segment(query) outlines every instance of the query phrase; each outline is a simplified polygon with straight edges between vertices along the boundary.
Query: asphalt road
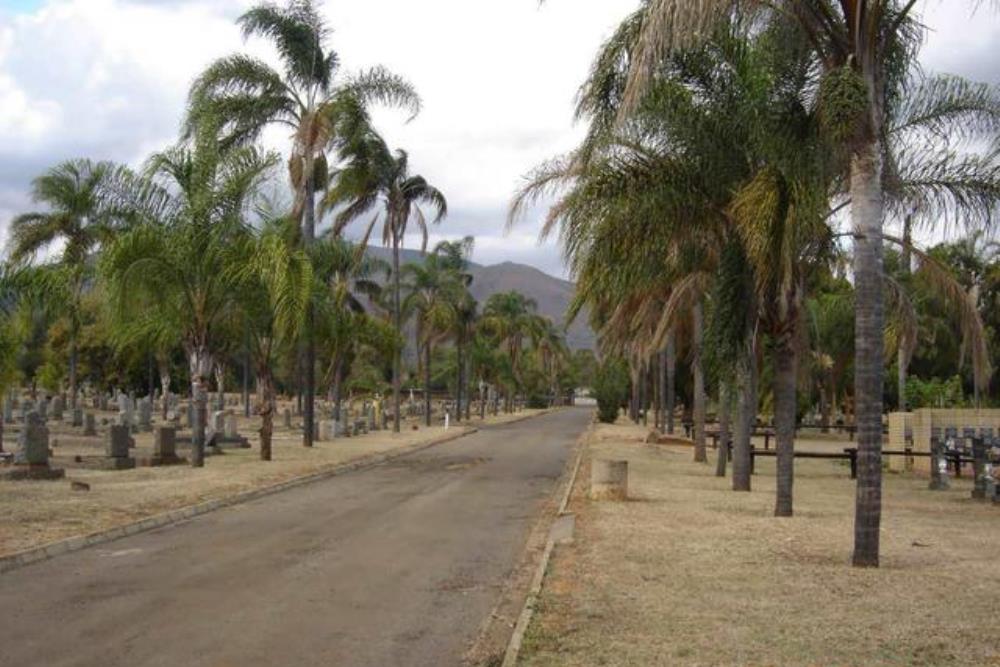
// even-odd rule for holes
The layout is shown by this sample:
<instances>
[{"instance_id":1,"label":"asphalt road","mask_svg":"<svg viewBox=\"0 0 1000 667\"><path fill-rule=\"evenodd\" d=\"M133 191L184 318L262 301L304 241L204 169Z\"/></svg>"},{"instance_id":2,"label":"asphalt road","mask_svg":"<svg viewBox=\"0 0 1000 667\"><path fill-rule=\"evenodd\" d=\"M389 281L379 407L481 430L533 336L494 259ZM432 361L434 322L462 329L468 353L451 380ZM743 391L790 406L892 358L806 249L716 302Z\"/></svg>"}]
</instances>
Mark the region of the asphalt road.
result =
<instances>
[{"instance_id":1,"label":"asphalt road","mask_svg":"<svg viewBox=\"0 0 1000 667\"><path fill-rule=\"evenodd\" d=\"M572 445L590 417L587 410L575 409L496 427L380 465L204 515L184 523L69 554L0 575L0 666L186 667L316 666L332 667L455 666L494 605L503 582L517 562L527 532L560 475Z\"/></svg>"}]
</instances>

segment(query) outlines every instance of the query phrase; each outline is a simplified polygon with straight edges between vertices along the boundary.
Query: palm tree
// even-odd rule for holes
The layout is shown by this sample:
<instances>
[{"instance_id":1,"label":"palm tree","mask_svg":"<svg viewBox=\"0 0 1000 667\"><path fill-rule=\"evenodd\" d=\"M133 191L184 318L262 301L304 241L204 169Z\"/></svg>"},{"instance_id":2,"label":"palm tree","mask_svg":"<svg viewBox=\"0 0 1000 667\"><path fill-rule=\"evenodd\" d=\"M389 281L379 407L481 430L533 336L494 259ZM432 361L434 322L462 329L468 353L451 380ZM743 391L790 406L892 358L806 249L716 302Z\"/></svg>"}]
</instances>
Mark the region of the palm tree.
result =
<instances>
[{"instance_id":1,"label":"palm tree","mask_svg":"<svg viewBox=\"0 0 1000 667\"><path fill-rule=\"evenodd\" d=\"M431 426L431 366L434 345L451 334L454 329L457 317L456 305L465 295L464 281L445 255L431 254L420 264L415 263L406 265L402 271L408 278L406 286L407 295L403 304L403 312L413 312L416 316L418 342L423 354L425 425Z\"/></svg>"},{"instance_id":2,"label":"palm tree","mask_svg":"<svg viewBox=\"0 0 1000 667\"><path fill-rule=\"evenodd\" d=\"M537 302L516 291L493 294L485 304L481 321L483 331L493 336L505 350L510 367L515 390L522 388L524 384L522 357L527 340L538 341L545 331L547 320L537 314ZM509 412L513 407L513 392L508 392L506 398L506 408Z\"/></svg>"},{"instance_id":3,"label":"palm tree","mask_svg":"<svg viewBox=\"0 0 1000 667\"><path fill-rule=\"evenodd\" d=\"M372 102L408 108L414 116L420 109L419 97L409 83L379 66L351 75L340 75L339 55L324 44L330 33L311 0L290 0L283 8L267 2L253 7L237 19L245 38L257 36L269 39L277 49L284 68L283 74L259 59L238 53L215 61L195 80L190 93L186 132L191 136L204 117L222 118L223 147L255 141L267 126L281 125L292 131L293 141L288 167L294 195L292 217L301 223L301 237L307 245L315 239L315 195L327 184L327 151L336 150L370 124L367 109ZM306 326L304 346L305 395L303 443L312 445L314 413L315 372L315 347L309 336L312 326Z\"/></svg>"},{"instance_id":4,"label":"palm tree","mask_svg":"<svg viewBox=\"0 0 1000 667\"><path fill-rule=\"evenodd\" d=\"M80 303L85 286L91 255L98 246L109 239L113 229L101 205L99 188L112 167L111 163L82 159L63 162L34 180L32 187L32 200L47 207L47 211L22 214L12 219L8 251L13 262L28 260L58 242L64 243L59 261L67 270L69 297L66 314L69 322L69 374L70 408L77 408L77 347L80 330Z\"/></svg>"},{"instance_id":5,"label":"palm tree","mask_svg":"<svg viewBox=\"0 0 1000 667\"><path fill-rule=\"evenodd\" d=\"M447 215L447 203L443 194L422 176L410 174L408 154L401 150L392 153L382 138L373 132L367 132L344 150L345 164L331 172L331 185L323 200L323 210L336 210L333 234L338 234L353 220L375 212L363 236L365 246L374 228L381 220L383 245L391 246L393 255L393 322L398 338L402 338L401 282L400 253L407 228L412 222L417 225L423 237L422 252L426 250L427 238L427 220L420 205L430 206L435 212L432 223L439 223ZM393 384L394 432L400 431L401 373L401 348L393 356Z\"/></svg>"},{"instance_id":6,"label":"palm tree","mask_svg":"<svg viewBox=\"0 0 1000 667\"><path fill-rule=\"evenodd\" d=\"M469 399L471 395L467 393L468 378L466 377L467 361L465 354L470 340L474 333L474 329L477 318L477 303L468 290L474 277L468 272L469 261L474 248L474 238L469 235L460 240L439 242L433 251L449 269L457 275L465 288L458 291L453 305L455 318L452 334L456 351L456 419L460 421L462 417L463 394L466 393L466 418L468 419L471 408Z\"/></svg>"},{"instance_id":7,"label":"palm tree","mask_svg":"<svg viewBox=\"0 0 1000 667\"><path fill-rule=\"evenodd\" d=\"M262 420L260 435L260 459L266 461L272 460L272 439L276 397L273 369L276 351L280 345L296 340L312 296L313 282L312 266L305 251L289 243L283 219L269 223L254 234L241 236L237 251L227 258L232 261L223 270L232 286L239 313L249 333L249 347L256 373L261 400L257 408Z\"/></svg>"},{"instance_id":8,"label":"palm tree","mask_svg":"<svg viewBox=\"0 0 1000 667\"><path fill-rule=\"evenodd\" d=\"M629 82L622 94L625 102L620 112L625 116L638 107L656 77L665 54L702 42L714 32L714 27L738 10L738 5L798 30L808 42L822 73L819 97L825 132L836 142L848 164L851 225L855 235L854 276L856 285L855 314L855 394L859 455L853 564L862 567L878 567L881 502L881 428L883 373L883 321L882 233L885 199L884 194L887 111L904 99L905 81L913 64L921 30L913 16L916 2L842 0L838 4L820 0L740 3L736 0L713 0L695 3L679 0L650 0L637 21L637 48L631 57ZM951 104L933 114L939 118L962 118L970 132L995 125L995 120L961 104Z\"/></svg>"},{"instance_id":9,"label":"palm tree","mask_svg":"<svg viewBox=\"0 0 1000 667\"><path fill-rule=\"evenodd\" d=\"M138 222L129 232L116 237L107 247L101 261L101 273L106 280L116 322L116 338L123 344L136 340L181 340L189 363L192 397L197 407L198 418L193 437L192 466L204 466L207 382L214 367L220 332L232 318L236 288L233 275L223 269L239 259L240 242L249 232L243 217L267 174L277 163L277 157L252 148L238 148L222 153L212 127L200 130L195 145L177 147L149 158L143 178L121 169L109 188L114 191L118 206L131 212Z\"/></svg>"},{"instance_id":10,"label":"palm tree","mask_svg":"<svg viewBox=\"0 0 1000 667\"><path fill-rule=\"evenodd\" d=\"M316 337L331 357L325 380L332 383L335 419L340 420L344 378L358 346L372 342L365 338L367 313L363 298L376 303L382 292L381 286L375 278L376 274L388 274L387 264L362 252L363 248L354 246L341 238L330 234L311 249L312 261L321 296L317 298Z\"/></svg>"}]
</instances>

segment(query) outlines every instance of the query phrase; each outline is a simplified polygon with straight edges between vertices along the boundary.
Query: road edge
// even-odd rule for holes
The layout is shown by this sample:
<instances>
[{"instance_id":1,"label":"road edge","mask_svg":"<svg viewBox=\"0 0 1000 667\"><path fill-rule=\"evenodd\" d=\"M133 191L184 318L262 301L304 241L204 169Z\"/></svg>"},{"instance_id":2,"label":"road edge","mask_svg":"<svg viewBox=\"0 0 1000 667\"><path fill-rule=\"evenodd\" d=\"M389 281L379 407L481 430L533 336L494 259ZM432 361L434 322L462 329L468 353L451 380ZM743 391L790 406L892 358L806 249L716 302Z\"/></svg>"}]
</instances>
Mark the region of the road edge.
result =
<instances>
[{"instance_id":1,"label":"road edge","mask_svg":"<svg viewBox=\"0 0 1000 667\"><path fill-rule=\"evenodd\" d=\"M60 555L73 552L133 535L172 525L216 510L251 501L300 486L358 470L372 467L418 451L461 438L478 432L480 427L463 427L461 431L385 452L363 456L284 481L238 493L221 498L183 507L91 534L67 538L0 557L0 575L4 574L31 564L44 561ZM527 415L527 419L541 415Z\"/></svg>"},{"instance_id":2,"label":"road edge","mask_svg":"<svg viewBox=\"0 0 1000 667\"><path fill-rule=\"evenodd\" d=\"M518 659L525 635L532 619L544 582L549 563L556 544L551 534L546 541L545 547L534 574L529 591L505 651L501 667L515 667ZM564 490L560 504L552 523L565 514L574 489L583 458L593 432L593 423L582 433L578 443L576 457L571 474Z\"/></svg>"}]
</instances>

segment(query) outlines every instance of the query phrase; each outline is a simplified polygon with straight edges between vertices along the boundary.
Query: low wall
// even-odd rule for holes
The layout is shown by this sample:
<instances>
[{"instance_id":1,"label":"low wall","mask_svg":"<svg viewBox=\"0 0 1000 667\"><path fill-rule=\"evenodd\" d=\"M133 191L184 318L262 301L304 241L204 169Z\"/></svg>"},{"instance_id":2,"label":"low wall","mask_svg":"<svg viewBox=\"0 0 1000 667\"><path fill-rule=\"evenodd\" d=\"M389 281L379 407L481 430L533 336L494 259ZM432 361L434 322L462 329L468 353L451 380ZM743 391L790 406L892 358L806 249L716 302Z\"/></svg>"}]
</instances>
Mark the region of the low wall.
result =
<instances>
[{"instance_id":1,"label":"low wall","mask_svg":"<svg viewBox=\"0 0 1000 667\"><path fill-rule=\"evenodd\" d=\"M938 409L924 408L912 412L902 413L889 413L889 432L887 449L903 449L905 445L905 434L908 429L912 432L913 449L917 452L930 452L930 444L932 429L956 428L960 436L964 428L993 428L995 432L1000 432L1000 409ZM918 457L912 460L912 470L929 475L930 467L930 457ZM888 457L891 470L905 470L904 457Z\"/></svg>"}]
</instances>

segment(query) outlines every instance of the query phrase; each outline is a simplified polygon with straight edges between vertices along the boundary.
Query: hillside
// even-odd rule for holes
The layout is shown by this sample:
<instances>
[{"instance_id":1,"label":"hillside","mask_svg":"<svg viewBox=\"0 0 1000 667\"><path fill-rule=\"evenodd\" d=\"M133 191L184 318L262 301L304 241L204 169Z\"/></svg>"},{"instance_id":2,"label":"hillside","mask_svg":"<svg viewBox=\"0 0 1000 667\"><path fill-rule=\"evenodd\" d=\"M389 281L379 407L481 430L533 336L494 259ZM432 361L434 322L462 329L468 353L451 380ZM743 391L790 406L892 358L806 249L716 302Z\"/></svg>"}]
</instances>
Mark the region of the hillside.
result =
<instances>
[{"instance_id":1,"label":"hillside","mask_svg":"<svg viewBox=\"0 0 1000 667\"><path fill-rule=\"evenodd\" d=\"M510 262L486 266L470 262L470 273L474 276L470 291L482 305L492 294L509 291L518 291L537 302L539 313L551 319L558 325L562 325L574 292L574 284L547 274L531 266ZM571 349L593 348L595 344L595 335L586 322L585 312L571 326L567 334L567 343ZM368 253L391 262L391 251L380 246L369 246ZM403 263L418 262L422 259L419 251L406 249L402 254Z\"/></svg>"}]
</instances>

